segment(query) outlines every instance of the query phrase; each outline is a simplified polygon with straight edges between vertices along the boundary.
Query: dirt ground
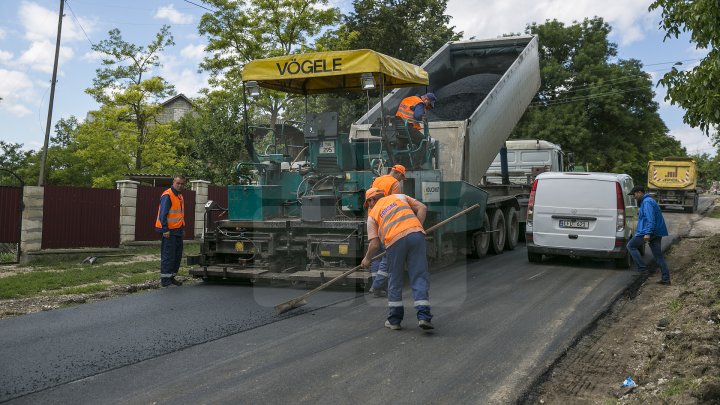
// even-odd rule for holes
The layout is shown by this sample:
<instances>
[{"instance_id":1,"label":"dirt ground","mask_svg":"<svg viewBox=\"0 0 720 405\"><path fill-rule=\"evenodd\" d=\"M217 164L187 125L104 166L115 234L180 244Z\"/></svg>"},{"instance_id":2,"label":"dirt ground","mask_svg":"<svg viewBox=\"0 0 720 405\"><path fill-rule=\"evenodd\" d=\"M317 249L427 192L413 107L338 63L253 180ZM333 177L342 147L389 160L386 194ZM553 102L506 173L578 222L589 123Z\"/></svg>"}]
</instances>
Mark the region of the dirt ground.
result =
<instances>
[{"instance_id":1,"label":"dirt ground","mask_svg":"<svg viewBox=\"0 0 720 405\"><path fill-rule=\"evenodd\" d=\"M671 273L672 286L659 285L659 272L637 282L636 286L612 306L609 312L556 363L543 378L545 380L522 402L535 404L720 404L720 264L720 233L710 237L686 238L677 243L666 256ZM638 387L621 387L628 376Z\"/></svg>"}]
</instances>

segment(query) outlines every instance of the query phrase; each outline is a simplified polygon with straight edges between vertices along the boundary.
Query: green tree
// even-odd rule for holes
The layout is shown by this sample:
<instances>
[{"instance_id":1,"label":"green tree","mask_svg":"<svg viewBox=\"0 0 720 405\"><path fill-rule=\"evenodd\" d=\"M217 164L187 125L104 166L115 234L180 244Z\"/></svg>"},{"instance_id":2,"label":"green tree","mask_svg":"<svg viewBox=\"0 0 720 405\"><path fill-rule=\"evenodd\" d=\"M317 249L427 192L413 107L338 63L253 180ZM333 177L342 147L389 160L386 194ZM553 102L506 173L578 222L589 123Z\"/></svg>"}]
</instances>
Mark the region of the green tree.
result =
<instances>
[{"instance_id":1,"label":"green tree","mask_svg":"<svg viewBox=\"0 0 720 405\"><path fill-rule=\"evenodd\" d=\"M175 44L168 25L164 25L147 46L139 46L125 41L118 29L109 30L109 37L92 46L93 51L103 54L102 67L97 69L93 85L85 91L94 97L97 102L106 107L115 108L129 113L123 115L135 126L131 136L135 139L134 163L135 170L141 170L145 168L143 157L145 149L152 140L148 138L151 127L160 111L157 103L174 92L174 87L158 76L144 78L144 75L160 65L159 56L165 48Z\"/></svg>"},{"instance_id":2,"label":"green tree","mask_svg":"<svg viewBox=\"0 0 720 405\"><path fill-rule=\"evenodd\" d=\"M577 163L588 165L590 170L629 173L640 183L646 176L646 165L648 160L671 155L682 156L686 154L679 142L668 135L668 130L658 113L658 105L653 100L653 84L648 74L642 71L642 64L634 59L609 62L617 56L617 46L607 40L611 27L601 19L597 17L568 25L554 20L528 26L526 32L538 35L540 40L541 87L536 98L512 134L512 138L533 139L544 139L560 144L566 152L574 152Z\"/></svg>"},{"instance_id":3,"label":"green tree","mask_svg":"<svg viewBox=\"0 0 720 405\"><path fill-rule=\"evenodd\" d=\"M674 67L658 82L668 88L666 99L686 110L683 119L685 123L693 127L698 127L707 134L714 130L714 139L716 144L720 142L720 135L717 131L720 126L720 2L713 0L655 0L649 7L650 11L662 9L660 27L667 31L665 38L677 37L683 32L690 32L691 40L698 49L709 49L708 53L697 66L687 71L682 71Z\"/></svg>"},{"instance_id":4,"label":"green tree","mask_svg":"<svg viewBox=\"0 0 720 405\"><path fill-rule=\"evenodd\" d=\"M235 184L237 179L235 168L237 162L248 158L243 145L241 107L241 95L235 92L221 90L212 92L195 100L195 114L187 114L173 125L183 138L188 140L187 147L183 152L185 173L191 177L208 180L214 184L222 185Z\"/></svg>"},{"instance_id":5,"label":"green tree","mask_svg":"<svg viewBox=\"0 0 720 405\"><path fill-rule=\"evenodd\" d=\"M0 185L19 185L18 180L11 174L8 171L13 173L27 184L31 184L33 177L37 179L37 172L40 170L33 170L33 165L37 165L37 154L33 151L26 151L22 149L23 145L18 143L10 143L0 140L0 170Z\"/></svg>"},{"instance_id":6,"label":"green tree","mask_svg":"<svg viewBox=\"0 0 720 405\"><path fill-rule=\"evenodd\" d=\"M368 48L411 63L420 65L448 41L459 40L464 33L455 31L455 27L449 25L450 17L446 14L447 0L430 0L423 2L414 2L407 0L353 0L353 11L343 17L342 25L333 30L328 30L316 41L315 48L322 51ZM320 97L318 107L333 105L335 111L339 112L339 125L344 130L349 130L350 125L358 119L366 110L369 96L371 106L379 101L380 95L378 91L367 94L357 93L347 96L342 99L332 96Z\"/></svg>"},{"instance_id":7,"label":"green tree","mask_svg":"<svg viewBox=\"0 0 720 405\"><path fill-rule=\"evenodd\" d=\"M204 2L214 7L216 12L203 14L199 26L199 33L209 38L206 51L212 54L203 60L200 67L209 72L211 85L233 91L241 91L241 72L244 65L251 60L300 52L312 48L310 41L328 27L337 23L340 18L340 12L338 8L327 7L329 0L255 0L245 1L223 0L204 0ZM266 121L274 125L290 96L274 92L263 92L263 96L253 101L253 105L262 113L267 114Z\"/></svg>"},{"instance_id":8,"label":"green tree","mask_svg":"<svg viewBox=\"0 0 720 405\"><path fill-rule=\"evenodd\" d=\"M345 41L336 41L336 46L344 42L348 49L368 48L414 64L421 64L446 42L462 39L463 32L455 32L455 27L449 25L450 16L446 14L447 0L429 0L421 2L408 0L353 0L353 12L344 17L343 26L336 31L335 38L345 38Z\"/></svg>"},{"instance_id":9,"label":"green tree","mask_svg":"<svg viewBox=\"0 0 720 405\"><path fill-rule=\"evenodd\" d=\"M716 154L714 157L706 153L702 153L704 154L692 155L693 159L696 161L698 173L698 185L706 190L710 189L713 181L720 181L720 154Z\"/></svg>"}]
</instances>

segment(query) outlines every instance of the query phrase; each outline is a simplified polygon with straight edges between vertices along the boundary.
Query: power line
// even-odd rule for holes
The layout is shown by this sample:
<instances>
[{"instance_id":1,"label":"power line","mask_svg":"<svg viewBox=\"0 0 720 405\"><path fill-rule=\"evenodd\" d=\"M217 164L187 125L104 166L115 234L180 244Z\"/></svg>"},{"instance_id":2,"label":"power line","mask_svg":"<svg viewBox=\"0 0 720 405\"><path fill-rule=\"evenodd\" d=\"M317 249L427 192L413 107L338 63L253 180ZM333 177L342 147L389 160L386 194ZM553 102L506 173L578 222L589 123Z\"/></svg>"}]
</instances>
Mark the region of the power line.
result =
<instances>
[{"instance_id":1,"label":"power line","mask_svg":"<svg viewBox=\"0 0 720 405\"><path fill-rule=\"evenodd\" d=\"M198 4L188 0L184 0L185 2L196 6L204 9L211 12L216 12L216 10L211 9L202 5Z\"/></svg>"},{"instance_id":2,"label":"power line","mask_svg":"<svg viewBox=\"0 0 720 405\"><path fill-rule=\"evenodd\" d=\"M574 97L564 99L552 100L545 102L537 102L533 103L528 107L545 107L562 104L572 103L578 101L582 101L615 94L621 94L639 90L647 89L644 87L638 87L634 88L622 90L616 90L608 92L595 94L591 95Z\"/></svg>"},{"instance_id":3,"label":"power line","mask_svg":"<svg viewBox=\"0 0 720 405\"><path fill-rule=\"evenodd\" d=\"M67 6L70 11L73 18L82 31L88 41L91 45L92 46L94 46L94 44L90 39L87 33L77 17L69 3L68 0L64 0Z\"/></svg>"}]
</instances>

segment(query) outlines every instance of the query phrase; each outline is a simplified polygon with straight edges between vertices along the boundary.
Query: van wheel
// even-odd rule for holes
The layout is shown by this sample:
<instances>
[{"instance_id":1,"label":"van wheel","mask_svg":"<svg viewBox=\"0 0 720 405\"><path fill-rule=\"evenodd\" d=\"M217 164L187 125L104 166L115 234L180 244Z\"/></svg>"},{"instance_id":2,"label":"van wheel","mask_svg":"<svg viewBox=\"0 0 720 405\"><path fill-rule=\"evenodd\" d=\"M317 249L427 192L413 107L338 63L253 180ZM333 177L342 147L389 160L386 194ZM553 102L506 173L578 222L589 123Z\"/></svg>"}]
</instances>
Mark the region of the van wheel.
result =
<instances>
[{"instance_id":1,"label":"van wheel","mask_svg":"<svg viewBox=\"0 0 720 405\"><path fill-rule=\"evenodd\" d=\"M528 261L532 263L540 263L542 260L542 254L528 252Z\"/></svg>"},{"instance_id":2,"label":"van wheel","mask_svg":"<svg viewBox=\"0 0 720 405\"><path fill-rule=\"evenodd\" d=\"M505 250L513 250L517 246L519 238L520 231L518 210L514 207L508 207L503 210L505 216L506 226L506 233Z\"/></svg>"},{"instance_id":3,"label":"van wheel","mask_svg":"<svg viewBox=\"0 0 720 405\"><path fill-rule=\"evenodd\" d=\"M626 269L631 267L631 263L632 259L629 253L626 253L625 257L621 258L614 259L614 264L616 268Z\"/></svg>"},{"instance_id":4,"label":"van wheel","mask_svg":"<svg viewBox=\"0 0 720 405\"><path fill-rule=\"evenodd\" d=\"M496 254L502 253L505 245L506 237L506 226L505 217L501 209L497 209L492 212L490 223L492 232L491 238L490 249L491 253Z\"/></svg>"},{"instance_id":5,"label":"van wheel","mask_svg":"<svg viewBox=\"0 0 720 405\"><path fill-rule=\"evenodd\" d=\"M490 223L487 213L484 214L483 224L479 232L472 236L473 244L473 256L476 258L481 258L487 255L490 245L490 234L488 231Z\"/></svg>"}]
</instances>

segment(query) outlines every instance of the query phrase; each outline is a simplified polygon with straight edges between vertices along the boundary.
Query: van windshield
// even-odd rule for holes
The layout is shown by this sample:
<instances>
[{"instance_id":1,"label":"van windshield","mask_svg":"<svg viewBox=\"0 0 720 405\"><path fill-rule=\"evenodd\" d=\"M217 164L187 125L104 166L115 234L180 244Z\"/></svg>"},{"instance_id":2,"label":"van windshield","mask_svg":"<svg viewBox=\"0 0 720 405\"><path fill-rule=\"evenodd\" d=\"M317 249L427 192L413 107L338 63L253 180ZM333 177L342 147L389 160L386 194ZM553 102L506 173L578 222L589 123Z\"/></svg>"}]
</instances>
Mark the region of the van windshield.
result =
<instances>
[{"instance_id":1,"label":"van windshield","mask_svg":"<svg viewBox=\"0 0 720 405\"><path fill-rule=\"evenodd\" d=\"M615 208L616 204L616 188L614 183L610 181L605 181L595 180L579 177L569 177L565 178L549 178L541 179L538 184L535 203L538 205L562 207L593 208Z\"/></svg>"}]
</instances>

